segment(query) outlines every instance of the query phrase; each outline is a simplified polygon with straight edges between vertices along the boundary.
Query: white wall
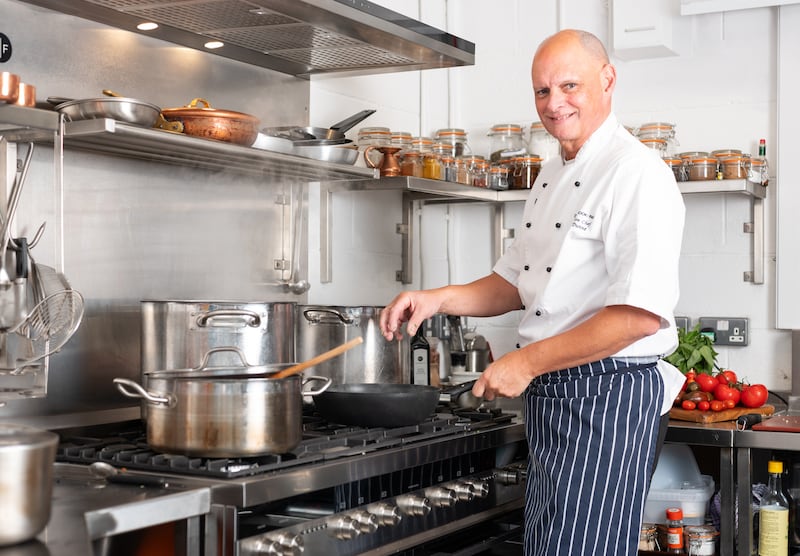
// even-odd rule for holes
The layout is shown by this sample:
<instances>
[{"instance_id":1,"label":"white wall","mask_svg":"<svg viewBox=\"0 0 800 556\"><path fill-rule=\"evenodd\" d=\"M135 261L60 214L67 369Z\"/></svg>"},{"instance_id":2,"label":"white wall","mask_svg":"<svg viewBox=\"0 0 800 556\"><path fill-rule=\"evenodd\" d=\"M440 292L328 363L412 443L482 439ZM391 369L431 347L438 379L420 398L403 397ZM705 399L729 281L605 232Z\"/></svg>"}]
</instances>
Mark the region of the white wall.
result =
<instances>
[{"instance_id":1,"label":"white wall","mask_svg":"<svg viewBox=\"0 0 800 556\"><path fill-rule=\"evenodd\" d=\"M461 127L468 131L470 144L478 154L487 150L486 132L494 123L515 122L527 126L537 119L530 89L529 64L537 43L560 28L582 28L595 33L608 44L609 17L607 4L590 0L494 0L490 11L481 0L407 2L385 0L377 2L476 43L476 65L468 67L352 78L314 78L311 87L311 123L332 122L368 106L379 111L363 123L430 136L440 127ZM624 61L612 57L619 74L614 108L623 123L633 126L656 120L676 123L678 151L735 148L754 153L759 138L767 138L768 154L776 152L777 8L762 8L718 14L677 17L675 25L688 38L679 44L681 56ZM773 175L766 203L765 284L744 283L743 272L752 268L751 235L743 233L743 224L751 219L749 199L738 195L686 195L687 219L681 263L681 297L675 314L687 316L744 317L750 318L750 346L718 349L720 366L731 367L752 382L764 382L770 389L789 390L791 362L790 332L775 329L775 277L774 190L781 185ZM341 195L335 205L333 284L316 284L309 294L312 301L347 299L349 303L384 304L402 287L399 283L386 284L400 264L400 242L393 229L401 217L399 195L363 193ZM426 205L419 216L423 248L417 250L414 288L461 282L483 275L491 269L489 213L485 206L455 205ZM497 355L513 348L516 314L496 319L471 319L489 339ZM507 222L518 222L521 212L519 202L506 207ZM314 245L310 246L310 269L316 268ZM310 222L317 222L312 195ZM361 250L366 241L370 248L366 257Z\"/></svg>"}]
</instances>

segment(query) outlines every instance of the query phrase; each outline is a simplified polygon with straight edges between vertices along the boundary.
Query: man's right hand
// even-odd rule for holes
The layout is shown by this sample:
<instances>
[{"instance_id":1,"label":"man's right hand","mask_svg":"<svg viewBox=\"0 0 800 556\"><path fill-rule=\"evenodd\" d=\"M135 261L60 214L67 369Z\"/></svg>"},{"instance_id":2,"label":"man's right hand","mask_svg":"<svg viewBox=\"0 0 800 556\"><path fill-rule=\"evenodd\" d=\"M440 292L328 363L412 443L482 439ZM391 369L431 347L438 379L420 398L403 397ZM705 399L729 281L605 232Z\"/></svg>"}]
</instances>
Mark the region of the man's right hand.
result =
<instances>
[{"instance_id":1,"label":"man's right hand","mask_svg":"<svg viewBox=\"0 0 800 556\"><path fill-rule=\"evenodd\" d=\"M406 322L406 329L409 335L414 335L424 321L438 312L441 306L440 297L437 290L418 291L404 292L400 294L382 310L380 317L380 329L385 338L390 341L402 338L401 325Z\"/></svg>"}]
</instances>

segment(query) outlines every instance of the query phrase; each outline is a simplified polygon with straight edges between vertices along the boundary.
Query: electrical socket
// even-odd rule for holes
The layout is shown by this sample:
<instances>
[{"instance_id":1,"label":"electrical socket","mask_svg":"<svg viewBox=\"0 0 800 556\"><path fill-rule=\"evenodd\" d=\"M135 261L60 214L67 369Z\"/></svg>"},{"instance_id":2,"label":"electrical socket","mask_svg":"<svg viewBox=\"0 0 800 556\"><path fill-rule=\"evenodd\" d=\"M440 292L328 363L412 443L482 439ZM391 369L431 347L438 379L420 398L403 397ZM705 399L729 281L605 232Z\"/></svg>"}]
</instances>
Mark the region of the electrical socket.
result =
<instances>
[{"instance_id":1,"label":"electrical socket","mask_svg":"<svg viewBox=\"0 0 800 556\"><path fill-rule=\"evenodd\" d=\"M742 346L748 345L749 341L749 323L747 318L736 317L732 318L728 317L724 318L716 317L699 317L700 331L713 333L713 340L715 345Z\"/></svg>"},{"instance_id":2,"label":"electrical socket","mask_svg":"<svg viewBox=\"0 0 800 556\"><path fill-rule=\"evenodd\" d=\"M686 331L689 331L690 327L690 318L683 316L674 316L677 329L678 328L682 328Z\"/></svg>"}]
</instances>

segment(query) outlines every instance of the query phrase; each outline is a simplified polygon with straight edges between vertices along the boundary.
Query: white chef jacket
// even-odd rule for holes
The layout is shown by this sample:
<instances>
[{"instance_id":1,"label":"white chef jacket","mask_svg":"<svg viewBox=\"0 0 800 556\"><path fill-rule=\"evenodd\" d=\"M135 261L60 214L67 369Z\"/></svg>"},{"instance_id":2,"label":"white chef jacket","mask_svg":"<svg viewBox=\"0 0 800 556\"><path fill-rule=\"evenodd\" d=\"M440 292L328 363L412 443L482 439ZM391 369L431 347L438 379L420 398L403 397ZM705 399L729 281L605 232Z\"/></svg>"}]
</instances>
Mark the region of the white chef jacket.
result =
<instances>
[{"instance_id":1,"label":"white chef jacket","mask_svg":"<svg viewBox=\"0 0 800 556\"><path fill-rule=\"evenodd\" d=\"M612 113L581 148L573 160L553 159L544 165L531 190L515 240L493 268L495 272L517 287L525 309L519 328L520 346L565 332L588 319L605 306L630 304L662 317L659 331L624 348L611 357L653 358L670 354L678 344L673 312L679 296L678 264L684 224L684 205L672 171L654 151L645 146L628 132ZM667 411L683 381L683 375L670 365L659 364L665 383L665 406Z\"/></svg>"}]
</instances>

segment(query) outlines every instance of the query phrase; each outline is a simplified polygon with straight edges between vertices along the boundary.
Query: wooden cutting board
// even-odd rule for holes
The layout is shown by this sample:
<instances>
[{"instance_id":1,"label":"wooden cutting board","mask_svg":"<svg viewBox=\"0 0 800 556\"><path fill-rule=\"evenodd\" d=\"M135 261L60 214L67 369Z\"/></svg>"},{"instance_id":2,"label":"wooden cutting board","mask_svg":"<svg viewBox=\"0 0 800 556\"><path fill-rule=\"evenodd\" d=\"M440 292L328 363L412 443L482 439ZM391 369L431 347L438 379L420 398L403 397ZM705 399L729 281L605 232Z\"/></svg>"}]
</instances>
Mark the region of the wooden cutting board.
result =
<instances>
[{"instance_id":1,"label":"wooden cutting board","mask_svg":"<svg viewBox=\"0 0 800 556\"><path fill-rule=\"evenodd\" d=\"M710 423L728 421L734 421L740 416L750 414L759 414L768 416L774 414L774 406L769 405L765 405L759 408L748 408L738 407L730 409L726 409L717 412L711 411L690 410L674 407L670 410L670 418L672 419L702 423Z\"/></svg>"},{"instance_id":2,"label":"wooden cutting board","mask_svg":"<svg viewBox=\"0 0 800 556\"><path fill-rule=\"evenodd\" d=\"M765 420L752 426L753 430L780 432L800 432L800 416L796 415L778 415Z\"/></svg>"}]
</instances>

